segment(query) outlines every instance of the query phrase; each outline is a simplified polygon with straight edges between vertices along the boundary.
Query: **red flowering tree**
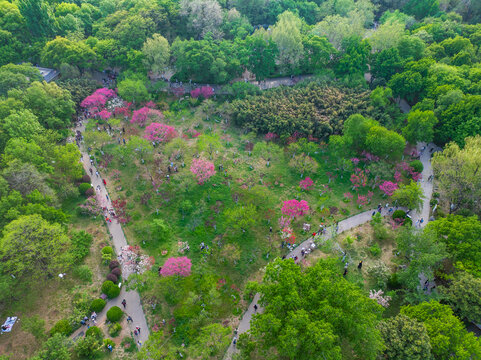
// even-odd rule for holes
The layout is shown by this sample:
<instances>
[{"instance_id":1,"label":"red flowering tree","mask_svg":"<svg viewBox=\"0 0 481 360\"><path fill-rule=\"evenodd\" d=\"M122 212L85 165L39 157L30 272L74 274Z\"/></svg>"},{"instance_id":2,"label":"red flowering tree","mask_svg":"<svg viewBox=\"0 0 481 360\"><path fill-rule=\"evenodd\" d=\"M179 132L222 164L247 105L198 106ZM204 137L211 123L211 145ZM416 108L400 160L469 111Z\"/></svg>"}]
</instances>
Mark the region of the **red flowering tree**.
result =
<instances>
[{"instance_id":1,"label":"red flowering tree","mask_svg":"<svg viewBox=\"0 0 481 360\"><path fill-rule=\"evenodd\" d=\"M93 94L94 95L99 95L104 97L107 99L113 98L117 96L115 91L111 89L105 88L99 88L101 89L97 89Z\"/></svg>"},{"instance_id":2,"label":"red flowering tree","mask_svg":"<svg viewBox=\"0 0 481 360\"><path fill-rule=\"evenodd\" d=\"M160 274L164 277L176 275L184 277L190 276L191 272L191 260L186 257L172 257L167 260L162 267Z\"/></svg>"},{"instance_id":3,"label":"red flowering tree","mask_svg":"<svg viewBox=\"0 0 481 360\"><path fill-rule=\"evenodd\" d=\"M114 110L114 115L117 116L121 116L128 117L130 112L129 111L128 107L116 107Z\"/></svg>"},{"instance_id":4,"label":"red flowering tree","mask_svg":"<svg viewBox=\"0 0 481 360\"><path fill-rule=\"evenodd\" d=\"M278 135L274 133L270 132L268 132L265 136L265 140L268 141L273 141L278 138Z\"/></svg>"},{"instance_id":5,"label":"red flowering tree","mask_svg":"<svg viewBox=\"0 0 481 360\"><path fill-rule=\"evenodd\" d=\"M346 202L351 200L353 199L353 195L349 192L347 192L343 194L344 198L344 199Z\"/></svg>"},{"instance_id":6,"label":"red flowering tree","mask_svg":"<svg viewBox=\"0 0 481 360\"><path fill-rule=\"evenodd\" d=\"M95 107L102 107L106 104L107 98L101 95L92 94L84 99L81 103L81 107L91 109Z\"/></svg>"},{"instance_id":7,"label":"red flowering tree","mask_svg":"<svg viewBox=\"0 0 481 360\"><path fill-rule=\"evenodd\" d=\"M357 205L358 203L359 207L367 205L369 200L367 196L358 194L357 201Z\"/></svg>"},{"instance_id":8,"label":"red flowering tree","mask_svg":"<svg viewBox=\"0 0 481 360\"><path fill-rule=\"evenodd\" d=\"M99 115L101 119L106 120L108 120L112 115L112 113L104 109L104 110L101 111L97 114Z\"/></svg>"},{"instance_id":9,"label":"red flowering tree","mask_svg":"<svg viewBox=\"0 0 481 360\"><path fill-rule=\"evenodd\" d=\"M203 86L200 91L200 95L206 99L211 98L209 97L213 96L214 92L213 88L209 86Z\"/></svg>"},{"instance_id":10,"label":"red flowering tree","mask_svg":"<svg viewBox=\"0 0 481 360\"><path fill-rule=\"evenodd\" d=\"M147 107L142 107L141 109L137 110L134 111L131 119L131 123L139 125L141 127L145 126L148 116L150 109Z\"/></svg>"},{"instance_id":11,"label":"red flowering tree","mask_svg":"<svg viewBox=\"0 0 481 360\"><path fill-rule=\"evenodd\" d=\"M197 159L193 159L192 164L190 168L190 171L196 176L198 184L201 185L205 183L209 178L216 174L215 168L213 163L201 158Z\"/></svg>"},{"instance_id":12,"label":"red flowering tree","mask_svg":"<svg viewBox=\"0 0 481 360\"><path fill-rule=\"evenodd\" d=\"M309 177L304 178L306 179L301 180L299 184L302 189L307 191L314 186L313 180Z\"/></svg>"},{"instance_id":13,"label":"red flowering tree","mask_svg":"<svg viewBox=\"0 0 481 360\"><path fill-rule=\"evenodd\" d=\"M150 101L146 103L145 106L151 109L152 109L156 108L156 104L152 101Z\"/></svg>"},{"instance_id":14,"label":"red flowering tree","mask_svg":"<svg viewBox=\"0 0 481 360\"><path fill-rule=\"evenodd\" d=\"M398 184L390 181L384 181L379 187L381 191L383 191L385 195L390 196L392 196L394 192L394 191L398 189Z\"/></svg>"},{"instance_id":15,"label":"red flowering tree","mask_svg":"<svg viewBox=\"0 0 481 360\"><path fill-rule=\"evenodd\" d=\"M358 168L356 168L354 174L352 174L350 180L353 186L353 189L356 190L361 187L362 187L366 186L367 182L367 177L364 172L364 171Z\"/></svg>"},{"instance_id":16,"label":"red flowering tree","mask_svg":"<svg viewBox=\"0 0 481 360\"><path fill-rule=\"evenodd\" d=\"M292 218L294 218L302 216L309 211L309 207L307 201L303 200L299 201L295 199L291 199L291 200L284 201L283 206L281 210L282 214L288 216Z\"/></svg>"},{"instance_id":17,"label":"red flowering tree","mask_svg":"<svg viewBox=\"0 0 481 360\"><path fill-rule=\"evenodd\" d=\"M174 127L165 124L159 123L152 123L146 127L144 137L150 141L167 142L174 138L178 136L177 132Z\"/></svg>"}]
</instances>

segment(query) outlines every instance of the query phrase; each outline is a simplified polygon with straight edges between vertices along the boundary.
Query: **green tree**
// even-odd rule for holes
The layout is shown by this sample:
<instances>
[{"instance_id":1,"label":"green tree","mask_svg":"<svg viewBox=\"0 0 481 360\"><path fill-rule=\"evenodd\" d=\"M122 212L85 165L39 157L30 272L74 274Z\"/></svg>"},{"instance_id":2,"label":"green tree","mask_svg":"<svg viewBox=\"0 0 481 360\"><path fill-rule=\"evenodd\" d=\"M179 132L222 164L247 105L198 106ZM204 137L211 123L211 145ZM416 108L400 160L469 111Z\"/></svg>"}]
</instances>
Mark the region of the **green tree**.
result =
<instances>
[{"instance_id":1,"label":"green tree","mask_svg":"<svg viewBox=\"0 0 481 360\"><path fill-rule=\"evenodd\" d=\"M434 273L441 261L445 258L446 254L444 245L436 241L436 239L431 233L419 231L409 227L404 227L396 238L397 248L407 261L407 268L399 274L400 279L412 293L409 295L416 297L423 296L419 275L422 274L428 279L433 279Z\"/></svg>"},{"instance_id":2,"label":"green tree","mask_svg":"<svg viewBox=\"0 0 481 360\"><path fill-rule=\"evenodd\" d=\"M301 178L302 177L307 173L314 173L316 172L318 168L318 164L316 160L309 156L304 153L297 155L295 155L289 162L289 166L294 169L301 174Z\"/></svg>"},{"instance_id":3,"label":"green tree","mask_svg":"<svg viewBox=\"0 0 481 360\"><path fill-rule=\"evenodd\" d=\"M266 40L255 32L254 35L247 37L243 43L246 53L246 57L243 64L256 76L256 80L260 81L270 76L274 73L276 66L276 58L278 54L278 48L275 42L270 39Z\"/></svg>"},{"instance_id":4,"label":"green tree","mask_svg":"<svg viewBox=\"0 0 481 360\"><path fill-rule=\"evenodd\" d=\"M372 75L377 79L388 81L390 80L392 76L401 70L403 63L396 48L390 48L381 51L380 53L374 55L374 60L371 69Z\"/></svg>"},{"instance_id":5,"label":"green tree","mask_svg":"<svg viewBox=\"0 0 481 360\"><path fill-rule=\"evenodd\" d=\"M7 134L9 138L23 138L27 140L31 140L35 135L42 132L43 129L39 122L37 117L29 110L25 109L25 110L17 112L13 112L2 121L1 124L2 130Z\"/></svg>"},{"instance_id":6,"label":"green tree","mask_svg":"<svg viewBox=\"0 0 481 360\"><path fill-rule=\"evenodd\" d=\"M408 115L406 127L403 130L403 134L407 141L415 145L419 141L428 143L432 141L434 136L434 127L438 121L433 111L428 111L414 110L416 111L411 111Z\"/></svg>"},{"instance_id":7,"label":"green tree","mask_svg":"<svg viewBox=\"0 0 481 360\"><path fill-rule=\"evenodd\" d=\"M366 138L366 144L367 150L377 156L386 158L397 159L401 157L405 147L405 140L403 136L393 131L391 131L381 126L374 126L370 128Z\"/></svg>"},{"instance_id":8,"label":"green tree","mask_svg":"<svg viewBox=\"0 0 481 360\"><path fill-rule=\"evenodd\" d=\"M272 30L272 39L276 44L279 50L278 60L283 71L290 73L297 68L302 57L303 51L304 51L300 29L301 29L301 21L297 15L289 11L286 11L280 15Z\"/></svg>"},{"instance_id":9,"label":"green tree","mask_svg":"<svg viewBox=\"0 0 481 360\"><path fill-rule=\"evenodd\" d=\"M28 29L33 37L48 37L52 35L56 26L55 21L50 5L43 0L19 0L18 5L21 15L25 18L25 22Z\"/></svg>"},{"instance_id":10,"label":"green tree","mask_svg":"<svg viewBox=\"0 0 481 360\"><path fill-rule=\"evenodd\" d=\"M477 277L481 277L481 265L478 260L481 255L481 223L476 216L466 217L458 215L448 215L447 217L438 219L428 224L425 230L433 232L439 242L444 243L454 263L458 268L466 271Z\"/></svg>"},{"instance_id":11,"label":"green tree","mask_svg":"<svg viewBox=\"0 0 481 360\"><path fill-rule=\"evenodd\" d=\"M83 173L83 169L81 164L79 161L80 156L80 152L77 146L71 143L55 147L54 154L54 163L53 165L58 175L63 175L67 180L71 182L77 180L81 178Z\"/></svg>"},{"instance_id":12,"label":"green tree","mask_svg":"<svg viewBox=\"0 0 481 360\"><path fill-rule=\"evenodd\" d=\"M204 38L209 33L213 34L216 38L221 37L222 33L219 33L219 29L222 22L222 9L217 0L181 0L180 5L180 14L187 18L188 26L191 33Z\"/></svg>"},{"instance_id":13,"label":"green tree","mask_svg":"<svg viewBox=\"0 0 481 360\"><path fill-rule=\"evenodd\" d=\"M135 103L139 103L148 100L149 96L147 89L145 85L144 81L136 79L130 79L128 78L118 83L118 92L120 96L124 99Z\"/></svg>"},{"instance_id":14,"label":"green tree","mask_svg":"<svg viewBox=\"0 0 481 360\"><path fill-rule=\"evenodd\" d=\"M72 344L71 340L60 333L56 333L51 337L43 344L41 349L37 355L38 360L70 360L71 358L70 348Z\"/></svg>"},{"instance_id":15,"label":"green tree","mask_svg":"<svg viewBox=\"0 0 481 360\"><path fill-rule=\"evenodd\" d=\"M251 228L256 224L257 215L257 211L255 206L251 204L245 205L240 205L233 208L229 208L225 210L224 214L226 221L226 226L236 231L241 230L245 232Z\"/></svg>"},{"instance_id":16,"label":"green tree","mask_svg":"<svg viewBox=\"0 0 481 360\"><path fill-rule=\"evenodd\" d=\"M337 55L337 51L329 41L324 37L320 37L316 35L310 35L308 36L304 36L303 39L304 54L301 63L302 68L304 72L312 73L316 73L321 71L325 69L331 62L333 57Z\"/></svg>"},{"instance_id":17,"label":"green tree","mask_svg":"<svg viewBox=\"0 0 481 360\"><path fill-rule=\"evenodd\" d=\"M190 352L193 357L209 358L220 355L228 346L230 342L231 338L231 332L229 328L216 323L201 327L200 332Z\"/></svg>"},{"instance_id":18,"label":"green tree","mask_svg":"<svg viewBox=\"0 0 481 360\"><path fill-rule=\"evenodd\" d=\"M77 340L74 347L74 352L79 358L84 359L94 359L99 356L101 349L102 345L101 340L94 336L86 336Z\"/></svg>"},{"instance_id":19,"label":"green tree","mask_svg":"<svg viewBox=\"0 0 481 360\"><path fill-rule=\"evenodd\" d=\"M415 306L402 306L401 313L424 324L427 330L432 348L432 353L436 359L450 359L454 358L467 359L473 359L481 357L481 345L480 340L475 337L473 333L468 332L461 321L453 315L452 309L447 305L443 305L435 301L421 303Z\"/></svg>"},{"instance_id":20,"label":"green tree","mask_svg":"<svg viewBox=\"0 0 481 360\"><path fill-rule=\"evenodd\" d=\"M443 286L439 288L440 293L458 316L462 319L466 319L471 322L478 324L481 323L481 279L473 277L472 275L466 272L458 272L450 284L446 287Z\"/></svg>"},{"instance_id":21,"label":"green tree","mask_svg":"<svg viewBox=\"0 0 481 360\"><path fill-rule=\"evenodd\" d=\"M342 47L344 53L336 66L336 74L343 77L360 77L364 78L364 73L367 72L368 68L367 64L369 55L371 51L371 46L367 40L363 40L357 36L353 36L343 40Z\"/></svg>"},{"instance_id":22,"label":"green tree","mask_svg":"<svg viewBox=\"0 0 481 360\"><path fill-rule=\"evenodd\" d=\"M405 60L412 60L416 61L421 59L423 57L426 46L425 42L419 37L415 36L411 36L405 35L399 42L398 47L399 55Z\"/></svg>"},{"instance_id":23,"label":"green tree","mask_svg":"<svg viewBox=\"0 0 481 360\"><path fill-rule=\"evenodd\" d=\"M395 317L382 321L379 325L379 329L385 345L384 355L386 359L393 360L432 360L430 340L425 326L421 323L404 315L399 314Z\"/></svg>"},{"instance_id":24,"label":"green tree","mask_svg":"<svg viewBox=\"0 0 481 360\"><path fill-rule=\"evenodd\" d=\"M377 121L367 118L359 114L354 114L349 117L344 123L343 132L346 144L350 144L354 149L358 151L365 150L367 147L366 141L368 135L371 128L380 124Z\"/></svg>"},{"instance_id":25,"label":"green tree","mask_svg":"<svg viewBox=\"0 0 481 360\"><path fill-rule=\"evenodd\" d=\"M65 271L70 264L71 260L67 251L70 242L61 226L57 224L50 224L38 215L30 215L26 216L22 216L8 224L3 231L3 236L0 241L0 258L2 262L2 270L7 273L15 276L21 278L27 277L36 279L54 275Z\"/></svg>"},{"instance_id":26,"label":"green tree","mask_svg":"<svg viewBox=\"0 0 481 360\"><path fill-rule=\"evenodd\" d=\"M342 359L341 346L355 356L365 359L375 359L382 348L382 342L379 330L376 328L381 316L381 307L362 293L356 286L339 276L339 267L335 260L321 260L314 265L303 270L291 259L285 260L277 259L267 265L263 281L258 287L261 296L260 305L264 306L264 312L255 316L248 334L242 334L239 343L243 356L251 356L255 354L268 358L273 352L281 354L287 359L308 359L312 360L331 359Z\"/></svg>"},{"instance_id":27,"label":"green tree","mask_svg":"<svg viewBox=\"0 0 481 360\"><path fill-rule=\"evenodd\" d=\"M281 148L276 144L271 142L267 142L261 141L263 142L257 142L254 146L253 151L253 155L257 156L267 161L274 161L278 160L283 157L283 152Z\"/></svg>"},{"instance_id":28,"label":"green tree","mask_svg":"<svg viewBox=\"0 0 481 360\"><path fill-rule=\"evenodd\" d=\"M374 52L381 52L381 51L397 47L401 39L404 34L405 24L395 21L391 21L380 25L372 34L369 38L369 42Z\"/></svg>"},{"instance_id":29,"label":"green tree","mask_svg":"<svg viewBox=\"0 0 481 360\"><path fill-rule=\"evenodd\" d=\"M222 149L222 145L219 138L216 134L211 135L207 134L203 134L198 137L197 146L199 150L200 151L204 151L208 153L209 154L209 158L212 159L214 155L214 153L216 154Z\"/></svg>"},{"instance_id":30,"label":"green tree","mask_svg":"<svg viewBox=\"0 0 481 360\"><path fill-rule=\"evenodd\" d=\"M70 40L62 37L56 37L55 39L48 42L46 44L42 51L41 58L43 63L48 66L56 68L59 68L61 64L67 64L77 66L82 69L91 68L96 60L96 54L90 47L83 42Z\"/></svg>"},{"instance_id":31,"label":"green tree","mask_svg":"<svg viewBox=\"0 0 481 360\"><path fill-rule=\"evenodd\" d=\"M481 136L466 138L466 145L461 149L456 143L449 143L442 152L435 153L432 161L434 173L439 187L443 195L448 201L450 205L450 212L462 208L470 209L478 214L481 210L481 203L478 201L481 196L481 178L478 171L481 167Z\"/></svg>"},{"instance_id":32,"label":"green tree","mask_svg":"<svg viewBox=\"0 0 481 360\"><path fill-rule=\"evenodd\" d=\"M165 222L163 219L155 219L151 221L150 227L151 235L153 240L158 243L162 243L167 241L170 237L172 232L170 228Z\"/></svg>"},{"instance_id":33,"label":"green tree","mask_svg":"<svg viewBox=\"0 0 481 360\"><path fill-rule=\"evenodd\" d=\"M50 173L53 171L53 167L49 164L44 156L43 151L34 141L27 141L23 138L11 138L8 142L5 148L3 156L3 162L7 167L9 163L15 160L19 160L24 163L30 163L34 165L41 172Z\"/></svg>"},{"instance_id":34,"label":"green tree","mask_svg":"<svg viewBox=\"0 0 481 360\"><path fill-rule=\"evenodd\" d=\"M423 191L421 187L417 182L411 181L409 185L401 184L400 187L393 194L391 198L393 201L397 201L399 206L407 207L409 209L414 209L419 210L423 203L424 195Z\"/></svg>"},{"instance_id":35,"label":"green tree","mask_svg":"<svg viewBox=\"0 0 481 360\"><path fill-rule=\"evenodd\" d=\"M167 66L170 59L170 47L168 41L164 37L159 34L154 34L152 37L147 39L142 48L142 50L144 57L145 66L156 75L162 74L165 70Z\"/></svg>"},{"instance_id":36,"label":"green tree","mask_svg":"<svg viewBox=\"0 0 481 360\"><path fill-rule=\"evenodd\" d=\"M438 0L409 0L407 4L404 7L404 11L408 14L414 15L417 19L421 19L425 17L435 15L439 10L439 4Z\"/></svg>"}]
</instances>

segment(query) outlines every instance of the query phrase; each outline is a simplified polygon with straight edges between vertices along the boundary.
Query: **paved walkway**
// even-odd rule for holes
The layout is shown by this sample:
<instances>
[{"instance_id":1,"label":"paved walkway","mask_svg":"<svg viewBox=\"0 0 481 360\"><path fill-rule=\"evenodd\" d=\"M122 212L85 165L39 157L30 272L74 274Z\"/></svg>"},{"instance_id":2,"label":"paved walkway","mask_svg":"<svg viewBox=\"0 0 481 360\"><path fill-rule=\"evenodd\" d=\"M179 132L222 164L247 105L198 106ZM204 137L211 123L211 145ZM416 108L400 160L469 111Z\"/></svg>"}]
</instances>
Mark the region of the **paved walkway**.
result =
<instances>
[{"instance_id":1,"label":"paved walkway","mask_svg":"<svg viewBox=\"0 0 481 360\"><path fill-rule=\"evenodd\" d=\"M137 291L127 291L122 287L120 294L117 298L108 301L106 306L102 312L98 314L97 323L101 324L106 321L106 312L113 306L118 306L123 309L121 302L124 298L127 304L124 312L132 317L134 323L129 323L130 330L133 332L137 325L141 330L140 335L135 338L143 343L149 338L149 331L139 295ZM112 208L110 196L107 199L108 192L102 181L101 173L96 177L96 168L90 162L89 156L82 145L81 150L82 158L81 162L86 172L90 176L90 168L93 172L91 179L92 186L97 193L96 187L100 186L100 198L104 201L103 205L110 209ZM120 224L114 220L110 223L106 222L111 235L114 248L117 254L120 254L122 247L128 245L124 233ZM80 336L87 330L86 326L83 326L71 335L73 339ZM125 271L122 276L125 280L131 274ZM82 126L75 129L82 132L86 129Z\"/></svg>"}]
</instances>

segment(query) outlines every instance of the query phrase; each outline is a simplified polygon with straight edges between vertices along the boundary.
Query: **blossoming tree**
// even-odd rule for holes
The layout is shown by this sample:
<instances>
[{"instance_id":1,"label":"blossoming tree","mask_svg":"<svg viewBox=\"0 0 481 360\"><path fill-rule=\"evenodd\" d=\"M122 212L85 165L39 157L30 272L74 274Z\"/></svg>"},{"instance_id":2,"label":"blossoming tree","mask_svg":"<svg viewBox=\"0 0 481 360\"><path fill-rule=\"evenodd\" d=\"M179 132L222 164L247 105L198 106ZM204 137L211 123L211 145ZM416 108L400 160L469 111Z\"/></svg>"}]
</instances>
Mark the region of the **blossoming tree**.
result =
<instances>
[{"instance_id":1,"label":"blossoming tree","mask_svg":"<svg viewBox=\"0 0 481 360\"><path fill-rule=\"evenodd\" d=\"M313 180L309 177L304 178L306 179L301 180L299 184L302 189L307 191L312 187L314 186Z\"/></svg>"},{"instance_id":2,"label":"blossoming tree","mask_svg":"<svg viewBox=\"0 0 481 360\"><path fill-rule=\"evenodd\" d=\"M291 200L284 201L283 206L281 210L282 214L288 216L292 218L294 218L302 216L309 211L309 207L307 201L303 200L299 201L295 199L291 199Z\"/></svg>"},{"instance_id":3,"label":"blossoming tree","mask_svg":"<svg viewBox=\"0 0 481 360\"><path fill-rule=\"evenodd\" d=\"M146 127L145 133L144 137L150 141L167 142L178 136L178 134L174 127L161 123L152 123Z\"/></svg>"},{"instance_id":4,"label":"blossoming tree","mask_svg":"<svg viewBox=\"0 0 481 360\"><path fill-rule=\"evenodd\" d=\"M386 196L392 196L394 192L394 191L398 189L398 184L390 181L384 181L379 187L381 191L383 191Z\"/></svg>"},{"instance_id":5,"label":"blossoming tree","mask_svg":"<svg viewBox=\"0 0 481 360\"><path fill-rule=\"evenodd\" d=\"M215 168L213 163L201 158L197 159L193 159L192 164L190 168L190 171L196 176L198 184L201 185L205 183L209 178L216 174Z\"/></svg>"},{"instance_id":6,"label":"blossoming tree","mask_svg":"<svg viewBox=\"0 0 481 360\"><path fill-rule=\"evenodd\" d=\"M172 257L167 260L162 267L160 274L164 277L176 275L184 277L190 276L191 272L191 260L186 257Z\"/></svg>"}]
</instances>

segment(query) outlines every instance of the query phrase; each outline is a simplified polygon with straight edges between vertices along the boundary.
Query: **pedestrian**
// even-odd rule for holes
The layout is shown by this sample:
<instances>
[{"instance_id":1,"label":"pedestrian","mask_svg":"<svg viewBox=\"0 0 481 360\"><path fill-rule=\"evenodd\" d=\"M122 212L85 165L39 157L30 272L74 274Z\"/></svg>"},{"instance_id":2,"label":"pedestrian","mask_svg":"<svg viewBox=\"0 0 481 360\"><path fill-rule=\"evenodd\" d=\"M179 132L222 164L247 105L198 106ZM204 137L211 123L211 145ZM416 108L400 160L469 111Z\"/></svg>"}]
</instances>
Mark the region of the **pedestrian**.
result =
<instances>
[{"instance_id":1,"label":"pedestrian","mask_svg":"<svg viewBox=\"0 0 481 360\"><path fill-rule=\"evenodd\" d=\"M137 326L136 329L140 335L140 327Z\"/></svg>"},{"instance_id":2,"label":"pedestrian","mask_svg":"<svg viewBox=\"0 0 481 360\"><path fill-rule=\"evenodd\" d=\"M93 171L92 168L89 168L89 171L91 175L93 175Z\"/></svg>"},{"instance_id":3,"label":"pedestrian","mask_svg":"<svg viewBox=\"0 0 481 360\"><path fill-rule=\"evenodd\" d=\"M139 340L138 339L137 343L139 346L140 348L142 346L142 342Z\"/></svg>"},{"instance_id":4,"label":"pedestrian","mask_svg":"<svg viewBox=\"0 0 481 360\"><path fill-rule=\"evenodd\" d=\"M362 269L362 265L363 261L361 260L358 265L358 269L361 270Z\"/></svg>"},{"instance_id":5,"label":"pedestrian","mask_svg":"<svg viewBox=\"0 0 481 360\"><path fill-rule=\"evenodd\" d=\"M233 347L235 348L236 347L237 337L234 337L233 342Z\"/></svg>"},{"instance_id":6,"label":"pedestrian","mask_svg":"<svg viewBox=\"0 0 481 360\"><path fill-rule=\"evenodd\" d=\"M257 304L255 304L254 307L254 311L257 312L258 308Z\"/></svg>"},{"instance_id":7,"label":"pedestrian","mask_svg":"<svg viewBox=\"0 0 481 360\"><path fill-rule=\"evenodd\" d=\"M162 268L160 265L158 269L159 277L161 274Z\"/></svg>"},{"instance_id":8,"label":"pedestrian","mask_svg":"<svg viewBox=\"0 0 481 360\"><path fill-rule=\"evenodd\" d=\"M103 181L104 186L106 186L106 180L105 179L101 180Z\"/></svg>"},{"instance_id":9,"label":"pedestrian","mask_svg":"<svg viewBox=\"0 0 481 360\"><path fill-rule=\"evenodd\" d=\"M273 230L272 226L270 226L269 231L271 234Z\"/></svg>"},{"instance_id":10,"label":"pedestrian","mask_svg":"<svg viewBox=\"0 0 481 360\"><path fill-rule=\"evenodd\" d=\"M129 315L127 318L127 322L130 322L128 321L133 322L133 320L131 316Z\"/></svg>"},{"instance_id":11,"label":"pedestrian","mask_svg":"<svg viewBox=\"0 0 481 360\"><path fill-rule=\"evenodd\" d=\"M238 327L236 327L235 331L234 329L234 334L237 335L238 333Z\"/></svg>"},{"instance_id":12,"label":"pedestrian","mask_svg":"<svg viewBox=\"0 0 481 360\"><path fill-rule=\"evenodd\" d=\"M124 146L126 143L125 138L122 139Z\"/></svg>"},{"instance_id":13,"label":"pedestrian","mask_svg":"<svg viewBox=\"0 0 481 360\"><path fill-rule=\"evenodd\" d=\"M348 270L349 269L345 268L343 273L343 277L347 277L346 276L348 272Z\"/></svg>"},{"instance_id":14,"label":"pedestrian","mask_svg":"<svg viewBox=\"0 0 481 360\"><path fill-rule=\"evenodd\" d=\"M125 310L126 307L126 301L124 298L121 303L123 306Z\"/></svg>"},{"instance_id":15,"label":"pedestrian","mask_svg":"<svg viewBox=\"0 0 481 360\"><path fill-rule=\"evenodd\" d=\"M99 172L97 170L95 173L98 178L99 176Z\"/></svg>"},{"instance_id":16,"label":"pedestrian","mask_svg":"<svg viewBox=\"0 0 481 360\"><path fill-rule=\"evenodd\" d=\"M376 212L375 210L372 214L372 216L375 216Z\"/></svg>"},{"instance_id":17,"label":"pedestrian","mask_svg":"<svg viewBox=\"0 0 481 360\"><path fill-rule=\"evenodd\" d=\"M112 352L113 348L111 344L108 344L107 347L110 352Z\"/></svg>"},{"instance_id":18,"label":"pedestrian","mask_svg":"<svg viewBox=\"0 0 481 360\"><path fill-rule=\"evenodd\" d=\"M138 336L138 334L137 330L134 330L134 335L137 336Z\"/></svg>"},{"instance_id":19,"label":"pedestrian","mask_svg":"<svg viewBox=\"0 0 481 360\"><path fill-rule=\"evenodd\" d=\"M425 221L424 220L422 217L420 220L420 224L421 224Z\"/></svg>"},{"instance_id":20,"label":"pedestrian","mask_svg":"<svg viewBox=\"0 0 481 360\"><path fill-rule=\"evenodd\" d=\"M109 201L109 197L107 193L106 196L107 201Z\"/></svg>"}]
</instances>

